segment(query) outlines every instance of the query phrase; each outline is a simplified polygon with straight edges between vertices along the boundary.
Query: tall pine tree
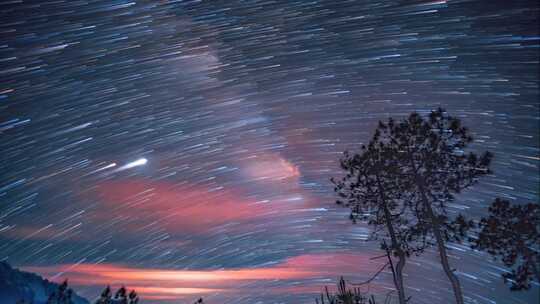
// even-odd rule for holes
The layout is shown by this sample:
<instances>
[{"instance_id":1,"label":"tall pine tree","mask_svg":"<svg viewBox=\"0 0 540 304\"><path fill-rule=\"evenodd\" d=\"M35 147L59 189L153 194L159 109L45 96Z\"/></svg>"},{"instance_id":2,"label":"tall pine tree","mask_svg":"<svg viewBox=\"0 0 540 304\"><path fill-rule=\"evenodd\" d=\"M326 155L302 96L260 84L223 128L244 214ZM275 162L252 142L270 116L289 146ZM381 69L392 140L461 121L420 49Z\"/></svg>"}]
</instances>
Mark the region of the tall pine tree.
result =
<instances>
[{"instance_id":1,"label":"tall pine tree","mask_svg":"<svg viewBox=\"0 0 540 304\"><path fill-rule=\"evenodd\" d=\"M408 215L409 211L404 203L407 198L396 183L399 172L398 163L391 150L380 140L381 131L377 130L368 145L362 146L360 153L356 154L345 153L340 162L342 168L346 174L341 180L331 179L335 186L334 190L340 197L337 203L351 209L350 217L352 221L365 220L373 229L370 239L380 240L381 249L391 253L393 257L388 257L393 276L394 284L398 293L398 299L400 304L406 303L406 299L403 277L403 272L407 259L412 252L419 252L423 250L426 244L420 239L416 238L418 229L421 229L413 216ZM394 266L393 258L398 259Z\"/></svg>"},{"instance_id":2,"label":"tall pine tree","mask_svg":"<svg viewBox=\"0 0 540 304\"><path fill-rule=\"evenodd\" d=\"M448 213L448 203L455 199L455 195L476 183L479 177L490 173L489 166L492 156L488 151L479 156L474 153L466 153L465 150L473 139L468 129L462 126L459 119L447 115L443 109L432 111L426 119L416 112L399 122L395 122L392 118L386 123L380 122L377 130L380 132L379 145L384 146L387 151L387 156L394 159L398 172L395 176L398 189L394 190L404 193L409 209L416 219L416 228L415 233L417 238L423 237L432 238L438 249L442 267L450 282L454 292L456 303L463 304L463 296L459 280L450 264L445 244L450 241L461 241L472 224L461 215L455 218L451 218Z\"/></svg>"}]
</instances>

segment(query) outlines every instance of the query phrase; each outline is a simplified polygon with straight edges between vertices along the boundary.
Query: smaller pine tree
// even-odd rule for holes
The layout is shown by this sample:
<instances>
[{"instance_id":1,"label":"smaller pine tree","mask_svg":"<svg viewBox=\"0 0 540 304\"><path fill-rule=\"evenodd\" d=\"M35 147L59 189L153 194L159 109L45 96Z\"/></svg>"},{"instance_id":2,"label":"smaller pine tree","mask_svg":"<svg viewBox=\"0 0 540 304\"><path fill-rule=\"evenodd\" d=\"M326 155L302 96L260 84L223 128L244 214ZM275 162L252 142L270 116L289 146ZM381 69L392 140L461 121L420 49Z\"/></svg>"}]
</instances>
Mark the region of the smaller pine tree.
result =
<instances>
[{"instance_id":1,"label":"smaller pine tree","mask_svg":"<svg viewBox=\"0 0 540 304\"><path fill-rule=\"evenodd\" d=\"M471 239L473 244L472 248L483 250L487 252L497 259L500 259L508 267L512 268L511 272L502 275L505 282L510 283L510 290L528 290L531 286L530 282L535 278L540 284L540 271L539 267L540 259L540 205L531 203L523 205L513 205L508 201L497 198L489 208L489 217L481 219L479 225L480 231L477 239Z\"/></svg>"},{"instance_id":2,"label":"smaller pine tree","mask_svg":"<svg viewBox=\"0 0 540 304\"><path fill-rule=\"evenodd\" d=\"M343 277L341 277L339 283L337 284L338 290L335 294L329 292L328 287L325 287L325 292L321 294L319 299L315 299L316 304L376 304L375 299L373 295L369 296L361 292L359 288L353 288L352 290L348 288L345 281Z\"/></svg>"},{"instance_id":3,"label":"smaller pine tree","mask_svg":"<svg viewBox=\"0 0 540 304\"><path fill-rule=\"evenodd\" d=\"M128 304L127 290L126 289L123 285L120 289L119 288L115 294L114 300L115 298L115 303L120 304Z\"/></svg>"},{"instance_id":4,"label":"smaller pine tree","mask_svg":"<svg viewBox=\"0 0 540 304\"><path fill-rule=\"evenodd\" d=\"M137 293L136 294L135 290L131 290L131 291L128 296L129 300L129 304L138 304L139 300Z\"/></svg>"},{"instance_id":5,"label":"smaller pine tree","mask_svg":"<svg viewBox=\"0 0 540 304\"><path fill-rule=\"evenodd\" d=\"M96 304L110 304L111 302L112 294L110 286L107 286L101 294L100 298L94 303Z\"/></svg>"},{"instance_id":6,"label":"smaller pine tree","mask_svg":"<svg viewBox=\"0 0 540 304\"><path fill-rule=\"evenodd\" d=\"M66 280L61 284L59 285L57 290L49 295L48 299L46 303L49 304L73 304L72 297L73 293L72 289L68 287L68 281Z\"/></svg>"}]
</instances>

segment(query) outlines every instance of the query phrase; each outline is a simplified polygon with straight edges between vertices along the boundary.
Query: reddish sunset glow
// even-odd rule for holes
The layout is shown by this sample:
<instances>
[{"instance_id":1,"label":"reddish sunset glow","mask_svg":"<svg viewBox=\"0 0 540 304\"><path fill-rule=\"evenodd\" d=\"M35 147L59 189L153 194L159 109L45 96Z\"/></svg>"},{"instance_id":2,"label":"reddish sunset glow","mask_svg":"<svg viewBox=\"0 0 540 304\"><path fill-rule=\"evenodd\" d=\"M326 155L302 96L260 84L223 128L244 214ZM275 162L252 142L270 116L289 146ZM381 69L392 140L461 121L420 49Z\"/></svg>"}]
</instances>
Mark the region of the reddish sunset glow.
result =
<instances>
[{"instance_id":1,"label":"reddish sunset glow","mask_svg":"<svg viewBox=\"0 0 540 304\"><path fill-rule=\"evenodd\" d=\"M75 286L103 286L110 285L115 286L124 285L137 290L141 295L143 299L182 299L188 296L203 296L219 292L223 294L232 293L241 294L243 285L255 282L273 281L277 280L286 281L313 279L326 277L336 272L345 274L357 272L361 269L365 271L373 271L377 265L369 262L367 256L341 253L337 254L311 254L298 256L288 259L281 263L268 267L231 269L211 270L172 270L131 267L113 264L92 264L64 265L41 267L27 267L26 270L39 273L56 281L60 281L69 277L69 282ZM317 292L321 290L322 284L313 284L309 286L303 286L296 292ZM289 288L288 292L292 292L297 288Z\"/></svg>"}]
</instances>

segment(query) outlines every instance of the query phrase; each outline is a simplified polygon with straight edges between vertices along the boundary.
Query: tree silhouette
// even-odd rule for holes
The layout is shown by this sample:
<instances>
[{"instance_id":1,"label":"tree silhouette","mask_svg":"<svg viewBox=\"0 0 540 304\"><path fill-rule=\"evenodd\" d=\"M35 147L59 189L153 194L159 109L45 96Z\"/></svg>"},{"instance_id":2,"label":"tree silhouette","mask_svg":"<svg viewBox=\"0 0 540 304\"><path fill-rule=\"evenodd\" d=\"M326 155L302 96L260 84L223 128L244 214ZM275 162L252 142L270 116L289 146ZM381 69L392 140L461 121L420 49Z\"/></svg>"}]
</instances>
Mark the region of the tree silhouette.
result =
<instances>
[{"instance_id":1,"label":"tree silhouette","mask_svg":"<svg viewBox=\"0 0 540 304\"><path fill-rule=\"evenodd\" d=\"M100 298L94 303L97 304L139 304L139 299L138 294L133 289L128 295L127 289L123 286L116 291L115 295L113 300L110 286L107 286L101 294Z\"/></svg>"},{"instance_id":2,"label":"tree silhouette","mask_svg":"<svg viewBox=\"0 0 540 304\"><path fill-rule=\"evenodd\" d=\"M129 300L128 304L138 304L139 300L137 293L136 294L135 290L131 290L131 291L128 296Z\"/></svg>"},{"instance_id":3,"label":"tree silhouette","mask_svg":"<svg viewBox=\"0 0 540 304\"><path fill-rule=\"evenodd\" d=\"M114 303L117 304L135 304L139 302L139 298L136 293L133 289L128 296L127 289L123 286L118 289L114 295Z\"/></svg>"},{"instance_id":4,"label":"tree silhouette","mask_svg":"<svg viewBox=\"0 0 540 304\"><path fill-rule=\"evenodd\" d=\"M68 287L68 281L66 280L61 284L59 285L56 291L49 295L48 299L46 303L49 304L73 304L72 297L73 293L72 289Z\"/></svg>"},{"instance_id":5,"label":"tree silhouette","mask_svg":"<svg viewBox=\"0 0 540 304\"><path fill-rule=\"evenodd\" d=\"M346 283L343 277L341 277L339 283L337 284L338 288L338 292L335 294L330 293L327 287L325 287L325 293L321 294L319 299L315 299L316 304L376 304L375 299L372 295L368 297L368 296L362 293L359 288L349 289L347 288Z\"/></svg>"},{"instance_id":6,"label":"tree silhouette","mask_svg":"<svg viewBox=\"0 0 540 304\"><path fill-rule=\"evenodd\" d=\"M472 224L462 216L452 219L448 217L447 208L447 203L454 200L454 195L469 187L477 182L478 177L489 173L489 164L492 156L488 151L480 157L473 153L465 154L464 149L473 140L467 128L463 127L459 119L446 115L445 110L440 109L432 111L426 119L416 113L412 113L405 119L397 123L392 118L386 123L380 122L376 132L379 135L375 144L385 151L385 157L391 158L396 170L392 184L396 187L393 191L404 193L402 199L415 218L414 225L411 229L413 239L423 239L430 243L433 236L438 249L442 266L452 285L457 304L463 304L463 297L459 280L450 266L446 250L445 243L449 241L461 241Z\"/></svg>"},{"instance_id":7,"label":"tree silhouette","mask_svg":"<svg viewBox=\"0 0 540 304\"><path fill-rule=\"evenodd\" d=\"M406 300L403 278L403 271L407 259L411 253L421 251L425 246L425 242L416 242L416 230L421 228L413 221L414 217L405 215L408 211L403 203L406 198L398 185L399 180L397 176L399 172L398 163L391 150L380 141L380 131L376 130L373 137L367 146L362 146L359 154L352 155L346 152L340 162L341 167L347 174L340 180L331 179L335 186L334 190L341 198L336 202L351 209L350 218L354 223L358 220L366 220L374 229L369 239L381 239L381 248L396 257L398 261L395 267L389 254L389 263L393 274L394 284L398 293L399 303L404 304Z\"/></svg>"},{"instance_id":8,"label":"tree silhouette","mask_svg":"<svg viewBox=\"0 0 540 304\"><path fill-rule=\"evenodd\" d=\"M107 286L101 294L100 298L94 303L97 304L107 304L111 303L112 294L111 291L110 286Z\"/></svg>"},{"instance_id":9,"label":"tree silhouette","mask_svg":"<svg viewBox=\"0 0 540 304\"><path fill-rule=\"evenodd\" d=\"M508 201L497 198L489 208L489 217L481 219L479 224L480 230L478 238L471 240L474 248L486 251L496 258L501 259L507 267L514 267L510 273L503 273L504 282L511 282L510 290L526 290L530 288L530 282L535 277L540 284L540 272L539 268L540 258L540 208L538 204L531 203L523 205L511 205Z\"/></svg>"}]
</instances>

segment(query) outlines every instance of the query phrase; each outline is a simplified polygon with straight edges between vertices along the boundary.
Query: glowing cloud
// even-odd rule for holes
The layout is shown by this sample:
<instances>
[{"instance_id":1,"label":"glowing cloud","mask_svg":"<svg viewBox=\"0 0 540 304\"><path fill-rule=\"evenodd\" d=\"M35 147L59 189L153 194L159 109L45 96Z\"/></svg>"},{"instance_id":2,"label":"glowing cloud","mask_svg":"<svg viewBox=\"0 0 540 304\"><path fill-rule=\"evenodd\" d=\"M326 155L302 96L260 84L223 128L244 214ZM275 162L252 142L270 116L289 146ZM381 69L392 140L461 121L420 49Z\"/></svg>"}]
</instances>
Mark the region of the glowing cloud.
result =
<instances>
[{"instance_id":1,"label":"glowing cloud","mask_svg":"<svg viewBox=\"0 0 540 304\"><path fill-rule=\"evenodd\" d=\"M265 154L261 155L258 155L252 158L246 159L243 170L248 177L255 180L278 181L296 179L300 176L300 172L297 166L296 166L278 154Z\"/></svg>"},{"instance_id":2,"label":"glowing cloud","mask_svg":"<svg viewBox=\"0 0 540 304\"><path fill-rule=\"evenodd\" d=\"M181 232L200 233L222 224L254 219L266 212L271 212L270 207L255 203L231 191L222 190L211 191L199 186L189 185L178 186L167 182L154 182L146 180L110 181L101 184L97 189L97 194L101 203L99 209L95 211L94 215L102 220L108 220L113 219L115 214L121 214L128 218L138 218L141 224L156 221L170 232ZM131 229L127 225L124 229Z\"/></svg>"},{"instance_id":3,"label":"glowing cloud","mask_svg":"<svg viewBox=\"0 0 540 304\"><path fill-rule=\"evenodd\" d=\"M110 264L87 264L38 267L28 267L24 270L41 273L47 277L60 281L67 277L74 286L93 286L101 288L106 285L118 286L123 285L136 289L141 295L143 299L181 299L187 296L215 294L219 293L225 296L229 293L237 295L253 291L251 290L242 290L242 286L246 286L250 283L259 282L259 285L276 280L299 280L332 277L337 273L344 274L356 274L361 271L368 273L378 267L364 255L338 253L336 254L310 254L289 258L283 262L270 267L225 269L221 270L174 270L139 268ZM308 290L315 292L320 291L321 285L312 283L311 286L304 286L296 292L304 292Z\"/></svg>"}]
</instances>

